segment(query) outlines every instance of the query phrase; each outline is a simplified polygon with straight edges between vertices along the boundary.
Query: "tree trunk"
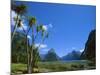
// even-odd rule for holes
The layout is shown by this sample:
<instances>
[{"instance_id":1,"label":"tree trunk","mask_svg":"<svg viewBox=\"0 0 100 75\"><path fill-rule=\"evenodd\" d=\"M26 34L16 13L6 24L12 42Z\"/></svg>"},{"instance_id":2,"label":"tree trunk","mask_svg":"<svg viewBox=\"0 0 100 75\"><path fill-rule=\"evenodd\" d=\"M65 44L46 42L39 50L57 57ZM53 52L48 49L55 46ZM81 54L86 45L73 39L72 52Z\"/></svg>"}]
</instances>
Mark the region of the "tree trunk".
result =
<instances>
[{"instance_id":1,"label":"tree trunk","mask_svg":"<svg viewBox=\"0 0 100 75\"><path fill-rule=\"evenodd\" d=\"M26 43L27 47L26 45L27 49L27 72L30 73L31 73L30 62L30 52L28 48L28 43L27 34L26 37Z\"/></svg>"},{"instance_id":2,"label":"tree trunk","mask_svg":"<svg viewBox=\"0 0 100 75\"><path fill-rule=\"evenodd\" d=\"M17 63L19 63L19 55L17 55Z\"/></svg>"},{"instance_id":3,"label":"tree trunk","mask_svg":"<svg viewBox=\"0 0 100 75\"><path fill-rule=\"evenodd\" d=\"M30 49L29 56L29 68L28 72L29 74L32 73L32 68L33 70L32 63L33 63L32 60L31 50Z\"/></svg>"},{"instance_id":4,"label":"tree trunk","mask_svg":"<svg viewBox=\"0 0 100 75\"><path fill-rule=\"evenodd\" d=\"M31 64L33 71L33 73L34 71L35 73L34 68L36 68L36 64L37 60L36 61L37 56L36 58L37 54L35 46L34 48L35 43L34 30L32 27L32 44L31 57Z\"/></svg>"},{"instance_id":5,"label":"tree trunk","mask_svg":"<svg viewBox=\"0 0 100 75\"><path fill-rule=\"evenodd\" d=\"M15 26L14 25L14 30L12 34L12 42L14 37L14 36L16 32L18 20L18 14L17 16Z\"/></svg>"}]
</instances>

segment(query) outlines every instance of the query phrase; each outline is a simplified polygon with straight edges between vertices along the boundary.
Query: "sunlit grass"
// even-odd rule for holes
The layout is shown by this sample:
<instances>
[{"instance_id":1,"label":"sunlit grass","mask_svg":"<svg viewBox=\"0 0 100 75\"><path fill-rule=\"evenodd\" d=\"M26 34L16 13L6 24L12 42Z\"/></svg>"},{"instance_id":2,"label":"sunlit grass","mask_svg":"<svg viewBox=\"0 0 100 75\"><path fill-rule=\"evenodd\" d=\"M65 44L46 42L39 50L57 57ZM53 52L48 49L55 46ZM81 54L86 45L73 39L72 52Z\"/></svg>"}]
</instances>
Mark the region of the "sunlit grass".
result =
<instances>
[{"instance_id":1,"label":"sunlit grass","mask_svg":"<svg viewBox=\"0 0 100 75\"><path fill-rule=\"evenodd\" d=\"M72 61L73 62L62 62L56 61L54 62L39 62L38 64L38 68L34 68L34 70L41 73L46 72L51 72L64 71L71 71L80 70L93 69L91 68L95 69L95 66L89 66L87 62L84 61L80 62L82 61L78 62L80 61L76 62ZM16 74L22 73L20 74L25 73L26 73L27 69L27 65L25 64L17 63L19 64L12 63L11 68L12 73L18 73Z\"/></svg>"}]
</instances>

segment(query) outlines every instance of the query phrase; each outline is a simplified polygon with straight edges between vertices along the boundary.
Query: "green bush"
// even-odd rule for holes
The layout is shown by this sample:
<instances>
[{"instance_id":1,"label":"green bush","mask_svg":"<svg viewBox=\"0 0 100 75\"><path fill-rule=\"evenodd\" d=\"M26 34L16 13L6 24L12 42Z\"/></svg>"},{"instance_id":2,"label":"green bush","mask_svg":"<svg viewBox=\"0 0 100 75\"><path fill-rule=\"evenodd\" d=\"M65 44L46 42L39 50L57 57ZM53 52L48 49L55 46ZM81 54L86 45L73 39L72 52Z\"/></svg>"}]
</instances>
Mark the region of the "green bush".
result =
<instances>
[{"instance_id":1,"label":"green bush","mask_svg":"<svg viewBox=\"0 0 100 75\"><path fill-rule=\"evenodd\" d=\"M80 70L84 69L84 65L82 64L72 64L71 67L72 70Z\"/></svg>"}]
</instances>

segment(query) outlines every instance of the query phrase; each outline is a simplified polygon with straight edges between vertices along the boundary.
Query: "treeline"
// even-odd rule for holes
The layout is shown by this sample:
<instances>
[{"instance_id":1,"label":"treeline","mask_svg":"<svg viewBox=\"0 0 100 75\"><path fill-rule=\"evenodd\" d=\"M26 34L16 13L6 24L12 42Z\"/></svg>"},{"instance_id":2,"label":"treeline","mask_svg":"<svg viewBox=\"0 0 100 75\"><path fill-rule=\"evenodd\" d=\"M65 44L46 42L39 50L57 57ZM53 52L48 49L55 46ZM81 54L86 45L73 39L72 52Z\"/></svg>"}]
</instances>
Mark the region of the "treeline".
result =
<instances>
[{"instance_id":1,"label":"treeline","mask_svg":"<svg viewBox=\"0 0 100 75\"><path fill-rule=\"evenodd\" d=\"M12 46L11 54L12 52L11 56L12 60L11 58L12 62L13 63L18 63L22 62L23 63L27 63L27 58L26 60L27 56L26 51L25 52L26 46L25 35L17 32L16 31L14 39L12 43L12 44L11 48Z\"/></svg>"}]
</instances>

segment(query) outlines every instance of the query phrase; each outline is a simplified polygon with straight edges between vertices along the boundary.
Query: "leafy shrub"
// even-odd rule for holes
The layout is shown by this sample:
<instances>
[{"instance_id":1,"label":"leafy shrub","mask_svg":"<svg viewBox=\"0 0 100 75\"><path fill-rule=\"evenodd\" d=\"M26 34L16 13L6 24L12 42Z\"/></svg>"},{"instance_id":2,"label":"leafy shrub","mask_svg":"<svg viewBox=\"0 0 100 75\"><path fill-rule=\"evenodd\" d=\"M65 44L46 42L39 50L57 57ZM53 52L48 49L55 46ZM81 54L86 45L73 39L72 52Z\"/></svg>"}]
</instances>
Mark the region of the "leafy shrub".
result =
<instances>
[{"instance_id":1,"label":"leafy shrub","mask_svg":"<svg viewBox=\"0 0 100 75\"><path fill-rule=\"evenodd\" d=\"M82 64L72 64L71 66L71 70L80 70L84 69L84 65Z\"/></svg>"},{"instance_id":2,"label":"leafy shrub","mask_svg":"<svg viewBox=\"0 0 100 75\"><path fill-rule=\"evenodd\" d=\"M88 66L94 66L96 65L92 62L88 63Z\"/></svg>"}]
</instances>

